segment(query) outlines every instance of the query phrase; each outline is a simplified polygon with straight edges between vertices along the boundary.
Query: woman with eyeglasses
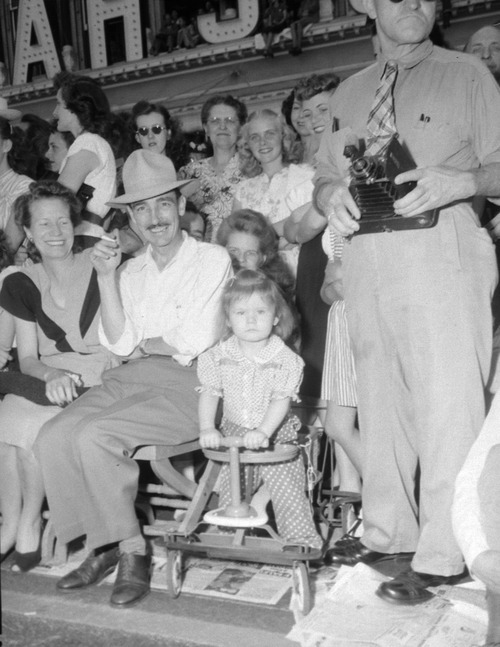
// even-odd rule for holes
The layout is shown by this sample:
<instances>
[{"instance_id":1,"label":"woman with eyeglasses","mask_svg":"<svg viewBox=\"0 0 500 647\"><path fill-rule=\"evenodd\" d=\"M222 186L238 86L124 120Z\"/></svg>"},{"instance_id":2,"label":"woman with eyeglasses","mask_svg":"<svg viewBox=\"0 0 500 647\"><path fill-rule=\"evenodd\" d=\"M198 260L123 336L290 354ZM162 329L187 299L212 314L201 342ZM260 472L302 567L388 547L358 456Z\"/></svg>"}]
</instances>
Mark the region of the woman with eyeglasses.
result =
<instances>
[{"instance_id":1,"label":"woman with eyeglasses","mask_svg":"<svg viewBox=\"0 0 500 647\"><path fill-rule=\"evenodd\" d=\"M193 160L179 171L179 179L194 179L182 192L207 216L207 230L205 238L208 242L215 242L218 228L224 219L231 213L235 189L243 178L240 168L240 159L237 147L240 130L247 118L247 107L239 100L229 95L215 95L205 102L201 111L201 120L207 139L213 150L213 154L205 159Z\"/></svg>"},{"instance_id":2,"label":"woman with eyeglasses","mask_svg":"<svg viewBox=\"0 0 500 647\"><path fill-rule=\"evenodd\" d=\"M267 217L278 235L280 252L291 271L295 276L298 254L298 246L290 243L283 237L283 225L291 212L286 199L292 188L310 178L310 171L303 166L292 162L292 150L295 137L281 116L268 108L251 114L242 132L242 136L251 153L253 161L257 161L262 172L254 177L248 177L237 187L233 204L233 211L246 208L261 212Z\"/></svg>"},{"instance_id":3,"label":"woman with eyeglasses","mask_svg":"<svg viewBox=\"0 0 500 647\"><path fill-rule=\"evenodd\" d=\"M133 135L133 142L132 149L141 148L169 157L177 170L189 162L190 156L190 149L178 123L163 105L151 103L143 100L133 106L131 114L131 131Z\"/></svg>"}]
</instances>

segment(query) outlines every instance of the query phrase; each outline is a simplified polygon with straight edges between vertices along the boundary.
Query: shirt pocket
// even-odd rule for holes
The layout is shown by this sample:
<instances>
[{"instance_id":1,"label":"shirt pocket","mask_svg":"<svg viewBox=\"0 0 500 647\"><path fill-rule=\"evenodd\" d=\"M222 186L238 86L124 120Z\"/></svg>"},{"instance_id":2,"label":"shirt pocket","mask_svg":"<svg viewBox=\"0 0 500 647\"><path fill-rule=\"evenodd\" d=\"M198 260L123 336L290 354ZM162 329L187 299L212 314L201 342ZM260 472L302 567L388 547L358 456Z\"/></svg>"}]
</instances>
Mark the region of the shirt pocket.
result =
<instances>
[{"instance_id":1,"label":"shirt pocket","mask_svg":"<svg viewBox=\"0 0 500 647\"><path fill-rule=\"evenodd\" d=\"M466 124L454 123L434 119L422 113L423 120L419 119L413 127L411 133L411 144L410 148L417 167L425 167L446 164L460 167L459 161L470 157L470 146Z\"/></svg>"}]
</instances>

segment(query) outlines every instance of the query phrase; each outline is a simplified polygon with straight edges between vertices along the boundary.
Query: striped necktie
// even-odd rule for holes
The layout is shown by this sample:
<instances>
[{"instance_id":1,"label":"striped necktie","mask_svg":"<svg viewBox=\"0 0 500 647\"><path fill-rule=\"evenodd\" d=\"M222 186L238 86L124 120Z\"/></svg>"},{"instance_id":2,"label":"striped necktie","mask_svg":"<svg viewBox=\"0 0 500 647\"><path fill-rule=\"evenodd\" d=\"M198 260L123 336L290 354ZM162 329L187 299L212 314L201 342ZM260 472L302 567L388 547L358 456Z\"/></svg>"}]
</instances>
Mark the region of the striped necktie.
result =
<instances>
[{"instance_id":1,"label":"striped necktie","mask_svg":"<svg viewBox=\"0 0 500 647\"><path fill-rule=\"evenodd\" d=\"M388 61L385 67L381 82L376 92L374 103L368 117L367 126L367 138L366 155L383 155L385 152L393 136L397 133L395 123L393 95L393 90L398 70L396 61Z\"/></svg>"}]
</instances>

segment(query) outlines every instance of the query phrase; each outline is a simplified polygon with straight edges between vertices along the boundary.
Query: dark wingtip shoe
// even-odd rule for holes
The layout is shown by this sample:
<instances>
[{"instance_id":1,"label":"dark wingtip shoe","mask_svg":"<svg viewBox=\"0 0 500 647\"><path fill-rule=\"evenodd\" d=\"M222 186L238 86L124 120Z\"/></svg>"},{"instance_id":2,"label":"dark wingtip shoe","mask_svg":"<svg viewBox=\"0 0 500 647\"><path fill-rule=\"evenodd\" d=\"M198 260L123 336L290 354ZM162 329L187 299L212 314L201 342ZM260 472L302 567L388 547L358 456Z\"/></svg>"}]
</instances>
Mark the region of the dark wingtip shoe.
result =
<instances>
[{"instance_id":1,"label":"dark wingtip shoe","mask_svg":"<svg viewBox=\"0 0 500 647\"><path fill-rule=\"evenodd\" d=\"M138 603L149 593L150 589L151 556L124 553L119 556L118 570L110 601L111 606L119 608L128 608Z\"/></svg>"},{"instance_id":2,"label":"dark wingtip shoe","mask_svg":"<svg viewBox=\"0 0 500 647\"><path fill-rule=\"evenodd\" d=\"M59 590L66 591L70 591L80 589L102 581L108 575L113 572L119 560L120 556L118 548L113 549L96 555L93 554L86 558L78 568L72 571L58 581L56 585Z\"/></svg>"}]
</instances>

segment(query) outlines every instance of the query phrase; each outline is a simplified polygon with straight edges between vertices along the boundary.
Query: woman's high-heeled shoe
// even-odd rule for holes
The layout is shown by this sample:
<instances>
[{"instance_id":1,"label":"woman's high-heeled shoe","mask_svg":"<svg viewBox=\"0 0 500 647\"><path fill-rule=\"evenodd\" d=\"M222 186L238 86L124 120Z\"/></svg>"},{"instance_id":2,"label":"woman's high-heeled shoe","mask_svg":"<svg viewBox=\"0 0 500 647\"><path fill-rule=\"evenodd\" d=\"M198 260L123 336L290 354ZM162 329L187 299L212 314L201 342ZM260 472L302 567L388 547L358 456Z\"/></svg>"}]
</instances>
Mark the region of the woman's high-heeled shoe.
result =
<instances>
[{"instance_id":1,"label":"woman's high-heeled shoe","mask_svg":"<svg viewBox=\"0 0 500 647\"><path fill-rule=\"evenodd\" d=\"M42 552L42 537L41 535L37 550L29 552L23 553L16 551L13 554L13 563L11 570L15 572L27 572L33 569L41 562Z\"/></svg>"}]
</instances>

